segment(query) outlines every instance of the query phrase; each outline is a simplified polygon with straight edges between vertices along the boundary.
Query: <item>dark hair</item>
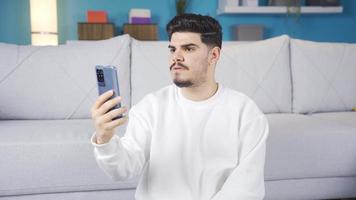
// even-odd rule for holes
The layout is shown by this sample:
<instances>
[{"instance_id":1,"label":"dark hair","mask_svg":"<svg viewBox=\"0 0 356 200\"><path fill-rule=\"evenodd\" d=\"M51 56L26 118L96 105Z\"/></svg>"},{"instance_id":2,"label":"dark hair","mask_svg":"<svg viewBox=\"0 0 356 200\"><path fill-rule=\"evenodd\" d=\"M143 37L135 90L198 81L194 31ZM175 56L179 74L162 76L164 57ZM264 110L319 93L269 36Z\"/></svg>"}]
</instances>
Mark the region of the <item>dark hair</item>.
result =
<instances>
[{"instance_id":1,"label":"dark hair","mask_svg":"<svg viewBox=\"0 0 356 200\"><path fill-rule=\"evenodd\" d=\"M176 32L186 32L201 33L201 41L205 44L209 46L213 46L213 47L217 46L221 49L222 39L222 30L221 26L218 21L213 18L209 16L205 16L198 14L188 14L184 14L176 16L166 25L166 30L171 41L172 34Z\"/></svg>"}]
</instances>

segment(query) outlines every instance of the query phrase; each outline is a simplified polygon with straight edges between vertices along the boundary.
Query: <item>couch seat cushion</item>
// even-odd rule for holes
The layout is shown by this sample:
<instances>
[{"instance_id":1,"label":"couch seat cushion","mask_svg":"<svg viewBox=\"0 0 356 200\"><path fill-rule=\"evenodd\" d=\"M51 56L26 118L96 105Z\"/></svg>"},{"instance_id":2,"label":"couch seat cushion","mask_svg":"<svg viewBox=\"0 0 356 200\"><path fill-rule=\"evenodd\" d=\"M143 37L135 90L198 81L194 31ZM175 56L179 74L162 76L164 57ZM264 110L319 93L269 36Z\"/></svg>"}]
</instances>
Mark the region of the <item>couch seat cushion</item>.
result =
<instances>
[{"instance_id":1,"label":"couch seat cushion","mask_svg":"<svg viewBox=\"0 0 356 200\"><path fill-rule=\"evenodd\" d=\"M330 121L332 123L338 123L346 125L348 125L356 127L356 112L328 112L326 113L318 113L310 115L308 115L319 119Z\"/></svg>"},{"instance_id":2,"label":"couch seat cushion","mask_svg":"<svg viewBox=\"0 0 356 200\"><path fill-rule=\"evenodd\" d=\"M95 161L93 154L93 148L90 142L90 138L94 131L94 128L91 120L81 120L4 120L0 121L0 131L1 135L0 146L0 175L1 179L0 190L0 196L27 194L49 193L62 192L73 192L133 188L136 186L136 180L124 182L114 182L109 178L100 170Z\"/></svg>"},{"instance_id":3,"label":"couch seat cushion","mask_svg":"<svg viewBox=\"0 0 356 200\"><path fill-rule=\"evenodd\" d=\"M338 121L329 120L319 117L295 114L267 114L270 127L270 133L267 144L266 167L266 180L274 180L297 179L309 178L332 177L356 176L356 126L348 124L347 120L343 121L341 117ZM333 116L338 114L329 114ZM355 117L354 112L352 117ZM343 116L348 116L348 113Z\"/></svg>"}]
</instances>

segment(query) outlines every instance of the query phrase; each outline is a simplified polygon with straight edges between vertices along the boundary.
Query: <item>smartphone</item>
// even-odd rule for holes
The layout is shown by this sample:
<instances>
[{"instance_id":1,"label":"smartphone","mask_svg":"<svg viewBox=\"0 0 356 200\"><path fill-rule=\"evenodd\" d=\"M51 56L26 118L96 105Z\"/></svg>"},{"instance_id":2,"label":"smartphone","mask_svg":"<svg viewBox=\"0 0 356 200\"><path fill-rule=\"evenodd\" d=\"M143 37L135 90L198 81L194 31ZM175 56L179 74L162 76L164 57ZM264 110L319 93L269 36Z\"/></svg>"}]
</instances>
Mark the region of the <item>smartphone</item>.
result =
<instances>
[{"instance_id":1,"label":"smartphone","mask_svg":"<svg viewBox=\"0 0 356 200\"><path fill-rule=\"evenodd\" d=\"M114 90L114 93L110 99L112 99L120 95L119 87L119 83L117 75L117 68L114 66L105 66L97 65L95 66L96 72L99 96L106 92L110 90ZM121 106L121 102L114 107L108 111L108 112L114 109L120 108ZM120 116L113 119L113 120L123 117L121 116Z\"/></svg>"}]
</instances>

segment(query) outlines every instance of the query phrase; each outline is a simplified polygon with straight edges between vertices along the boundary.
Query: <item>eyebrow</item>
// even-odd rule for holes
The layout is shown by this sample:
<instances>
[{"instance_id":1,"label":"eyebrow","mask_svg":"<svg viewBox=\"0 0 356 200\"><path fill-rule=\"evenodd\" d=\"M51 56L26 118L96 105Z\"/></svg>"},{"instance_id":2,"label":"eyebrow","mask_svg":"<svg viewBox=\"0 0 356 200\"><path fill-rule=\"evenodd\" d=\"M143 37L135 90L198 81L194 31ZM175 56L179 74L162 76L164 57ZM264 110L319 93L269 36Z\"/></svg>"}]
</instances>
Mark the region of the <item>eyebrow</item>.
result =
<instances>
[{"instance_id":1,"label":"eyebrow","mask_svg":"<svg viewBox=\"0 0 356 200\"><path fill-rule=\"evenodd\" d=\"M179 45L184 48L195 46L195 47L199 47L199 46L193 43L187 43L189 44ZM168 48L177 48L175 46L169 45L168 44Z\"/></svg>"}]
</instances>

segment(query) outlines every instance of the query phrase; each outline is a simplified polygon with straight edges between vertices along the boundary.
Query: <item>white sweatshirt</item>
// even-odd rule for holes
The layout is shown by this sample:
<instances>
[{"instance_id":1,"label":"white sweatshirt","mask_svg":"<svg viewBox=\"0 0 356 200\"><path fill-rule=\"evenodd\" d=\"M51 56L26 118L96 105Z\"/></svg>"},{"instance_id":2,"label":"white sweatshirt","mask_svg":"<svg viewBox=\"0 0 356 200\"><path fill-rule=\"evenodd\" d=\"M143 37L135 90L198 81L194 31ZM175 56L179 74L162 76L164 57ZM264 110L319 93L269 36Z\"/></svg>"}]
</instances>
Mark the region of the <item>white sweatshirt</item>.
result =
<instances>
[{"instance_id":1,"label":"white sweatshirt","mask_svg":"<svg viewBox=\"0 0 356 200\"><path fill-rule=\"evenodd\" d=\"M96 144L95 134L92 139L96 159L100 167L110 176L116 180L125 180L140 176L139 182L135 196L137 200L261 200L264 196L264 169L266 140L268 133L268 124L265 117L252 100L243 94L220 85L215 95L205 101L192 101L185 98L178 87L171 85L147 96L130 110L128 126L124 137L120 138L115 135L108 143L100 145Z\"/></svg>"}]
</instances>

